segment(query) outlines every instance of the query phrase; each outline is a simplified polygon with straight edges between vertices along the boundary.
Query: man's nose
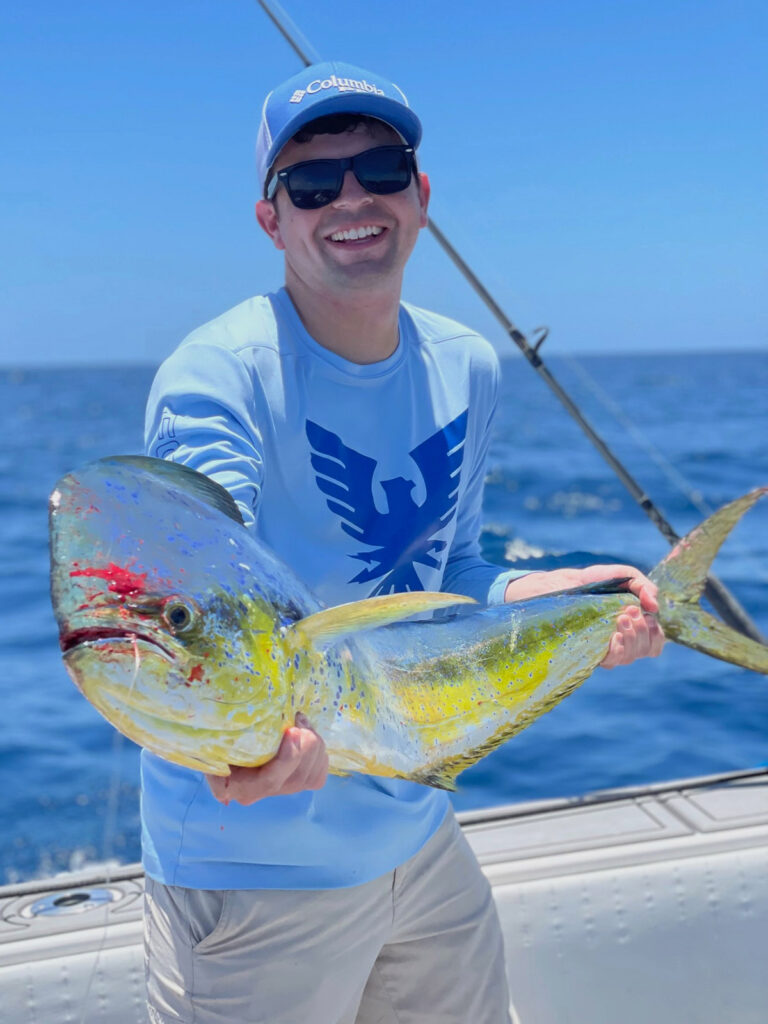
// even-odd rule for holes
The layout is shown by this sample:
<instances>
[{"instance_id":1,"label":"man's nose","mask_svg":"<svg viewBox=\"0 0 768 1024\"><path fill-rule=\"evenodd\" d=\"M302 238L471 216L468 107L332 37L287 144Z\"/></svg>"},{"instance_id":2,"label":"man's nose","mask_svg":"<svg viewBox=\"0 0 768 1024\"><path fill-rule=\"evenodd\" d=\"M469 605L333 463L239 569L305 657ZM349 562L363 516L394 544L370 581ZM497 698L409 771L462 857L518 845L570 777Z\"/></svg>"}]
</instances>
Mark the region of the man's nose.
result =
<instances>
[{"instance_id":1,"label":"man's nose","mask_svg":"<svg viewBox=\"0 0 768 1024\"><path fill-rule=\"evenodd\" d=\"M360 184L351 168L345 172L343 180L341 192L332 205L343 208L344 206L359 205L364 205L373 201L372 195L366 190Z\"/></svg>"}]
</instances>

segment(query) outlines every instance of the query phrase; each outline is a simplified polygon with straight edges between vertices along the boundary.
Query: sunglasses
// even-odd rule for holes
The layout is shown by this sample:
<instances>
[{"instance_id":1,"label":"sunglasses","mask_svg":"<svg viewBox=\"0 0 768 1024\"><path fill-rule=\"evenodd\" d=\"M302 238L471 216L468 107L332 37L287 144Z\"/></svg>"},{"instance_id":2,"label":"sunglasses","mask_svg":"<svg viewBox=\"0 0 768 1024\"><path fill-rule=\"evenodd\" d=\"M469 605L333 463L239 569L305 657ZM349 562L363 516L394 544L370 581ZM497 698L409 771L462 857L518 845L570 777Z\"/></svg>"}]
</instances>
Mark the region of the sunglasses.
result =
<instances>
[{"instance_id":1,"label":"sunglasses","mask_svg":"<svg viewBox=\"0 0 768 1024\"><path fill-rule=\"evenodd\" d=\"M416 166L413 148L405 145L393 145L373 148L350 157L335 159L318 159L293 164L275 173L268 184L265 195L268 200L273 199L279 185L283 184L293 205L300 209L309 210L318 209L336 200L341 192L346 171L351 169L360 185L367 191L379 195L389 195L405 190L409 185Z\"/></svg>"}]
</instances>

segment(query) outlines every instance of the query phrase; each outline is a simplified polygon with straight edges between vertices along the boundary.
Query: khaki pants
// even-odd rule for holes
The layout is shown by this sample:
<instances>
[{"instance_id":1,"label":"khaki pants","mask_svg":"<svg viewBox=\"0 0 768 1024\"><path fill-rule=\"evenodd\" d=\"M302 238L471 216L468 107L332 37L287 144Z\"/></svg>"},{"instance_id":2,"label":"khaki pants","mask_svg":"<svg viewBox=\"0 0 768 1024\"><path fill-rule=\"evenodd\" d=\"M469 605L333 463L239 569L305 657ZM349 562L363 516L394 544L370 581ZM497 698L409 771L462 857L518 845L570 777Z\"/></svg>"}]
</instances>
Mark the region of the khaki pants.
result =
<instances>
[{"instance_id":1,"label":"khaki pants","mask_svg":"<svg viewBox=\"0 0 768 1024\"><path fill-rule=\"evenodd\" d=\"M396 870L359 887L318 891L250 890L197 890L163 885L146 878L145 931L149 1014L153 1024L410 1024L507 1024L510 1020L501 933L489 886L451 811L425 848Z\"/></svg>"}]
</instances>

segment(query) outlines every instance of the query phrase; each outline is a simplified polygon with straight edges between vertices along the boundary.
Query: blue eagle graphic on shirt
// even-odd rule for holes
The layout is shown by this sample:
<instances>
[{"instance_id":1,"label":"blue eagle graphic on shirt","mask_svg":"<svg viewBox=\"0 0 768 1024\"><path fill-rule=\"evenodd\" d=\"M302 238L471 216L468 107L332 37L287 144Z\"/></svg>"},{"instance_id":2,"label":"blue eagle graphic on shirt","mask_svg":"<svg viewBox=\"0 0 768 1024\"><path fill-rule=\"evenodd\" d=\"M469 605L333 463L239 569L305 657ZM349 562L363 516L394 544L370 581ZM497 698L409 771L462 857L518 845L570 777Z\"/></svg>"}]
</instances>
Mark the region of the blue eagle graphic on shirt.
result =
<instances>
[{"instance_id":1,"label":"blue eagle graphic on shirt","mask_svg":"<svg viewBox=\"0 0 768 1024\"><path fill-rule=\"evenodd\" d=\"M423 477L427 496L420 506L411 496L417 481L400 477L382 481L388 511L380 513L374 502L373 479L377 462L345 444L338 435L307 419L306 433L312 449L311 462L319 489L326 495L328 508L342 519L341 528L350 536L369 547L350 556L367 564L351 581L362 584L380 580L371 593L375 595L424 589L416 569L417 564L439 569L441 563L438 557L447 544L435 537L455 516L468 417L467 409L408 453Z\"/></svg>"}]
</instances>

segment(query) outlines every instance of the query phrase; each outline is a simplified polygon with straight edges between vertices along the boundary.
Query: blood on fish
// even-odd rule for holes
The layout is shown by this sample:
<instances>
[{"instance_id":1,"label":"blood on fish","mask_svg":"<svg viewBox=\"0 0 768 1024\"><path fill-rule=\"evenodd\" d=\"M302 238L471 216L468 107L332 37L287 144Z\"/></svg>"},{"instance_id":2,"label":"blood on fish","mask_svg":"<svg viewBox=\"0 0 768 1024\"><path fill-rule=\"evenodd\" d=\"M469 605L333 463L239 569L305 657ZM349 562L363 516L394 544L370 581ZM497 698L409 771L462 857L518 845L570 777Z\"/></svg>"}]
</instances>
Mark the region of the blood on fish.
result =
<instances>
[{"instance_id":1,"label":"blood on fish","mask_svg":"<svg viewBox=\"0 0 768 1024\"><path fill-rule=\"evenodd\" d=\"M202 681L203 677L203 667L201 664L197 664L192 668L188 677L187 677L190 682L195 681Z\"/></svg>"},{"instance_id":2,"label":"blood on fish","mask_svg":"<svg viewBox=\"0 0 768 1024\"><path fill-rule=\"evenodd\" d=\"M82 506L76 506L73 511L78 514L85 515L101 512L99 508L93 504L91 504L86 508Z\"/></svg>"},{"instance_id":3,"label":"blood on fish","mask_svg":"<svg viewBox=\"0 0 768 1024\"><path fill-rule=\"evenodd\" d=\"M90 568L70 570L69 577L83 576L103 579L107 582L109 590L123 598L146 592L147 573L138 574L111 562L105 569Z\"/></svg>"}]
</instances>

